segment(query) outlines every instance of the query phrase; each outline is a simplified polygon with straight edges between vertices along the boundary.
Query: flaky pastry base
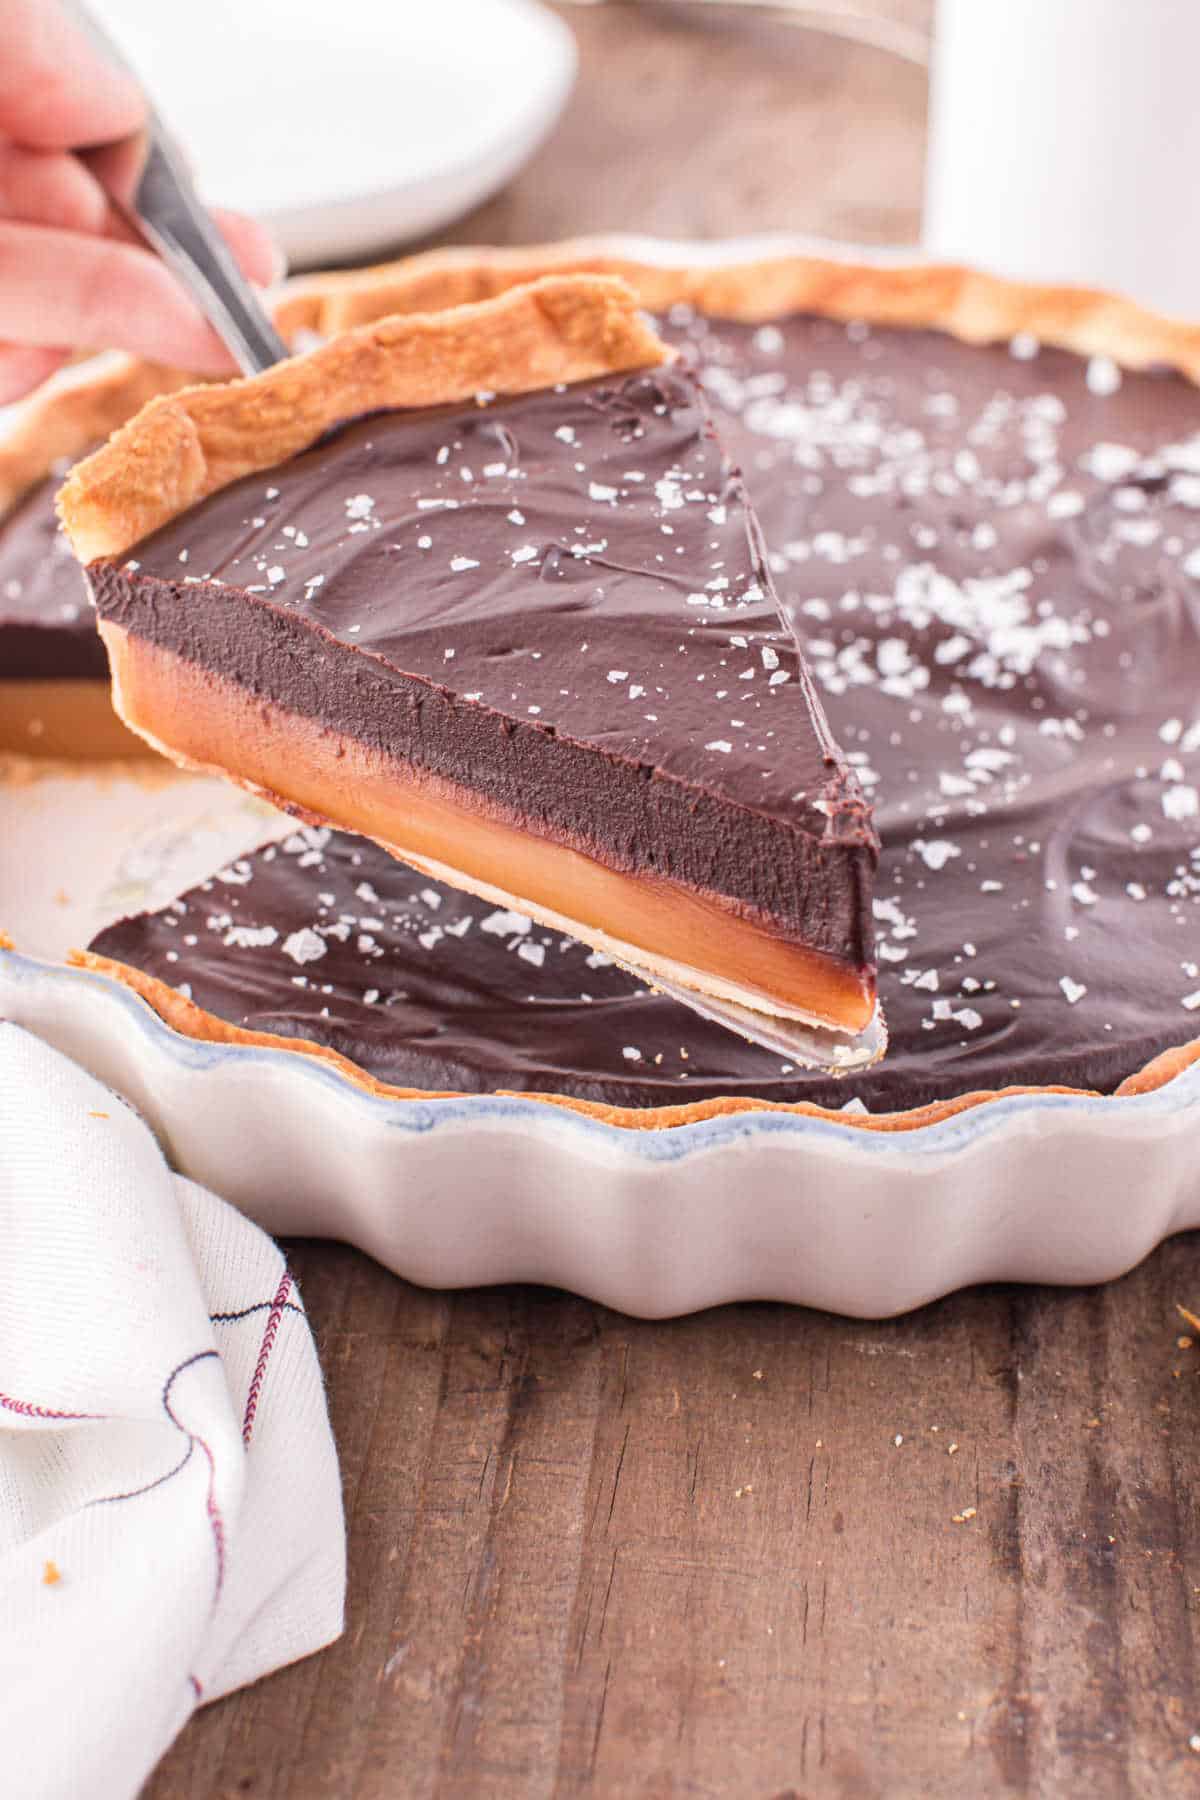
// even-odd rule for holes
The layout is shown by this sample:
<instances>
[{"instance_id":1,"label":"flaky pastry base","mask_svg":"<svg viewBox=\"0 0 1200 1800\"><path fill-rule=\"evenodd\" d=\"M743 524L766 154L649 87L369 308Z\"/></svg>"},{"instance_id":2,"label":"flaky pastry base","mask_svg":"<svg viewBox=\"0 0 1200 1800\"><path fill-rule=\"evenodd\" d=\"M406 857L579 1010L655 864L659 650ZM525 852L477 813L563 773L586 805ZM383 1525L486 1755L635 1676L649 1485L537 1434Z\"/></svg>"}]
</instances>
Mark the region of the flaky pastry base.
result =
<instances>
[{"instance_id":1,"label":"flaky pastry base","mask_svg":"<svg viewBox=\"0 0 1200 1800\"><path fill-rule=\"evenodd\" d=\"M155 399L69 474L59 495L59 513L76 554L83 564L120 554L215 491L297 455L333 427L349 419L382 409L418 408L465 401L482 392L515 393L658 365L673 355L641 315L636 296L626 284L606 276L554 275L481 303L433 313L400 315L355 328L309 352L241 381L189 387Z\"/></svg>"}]
</instances>

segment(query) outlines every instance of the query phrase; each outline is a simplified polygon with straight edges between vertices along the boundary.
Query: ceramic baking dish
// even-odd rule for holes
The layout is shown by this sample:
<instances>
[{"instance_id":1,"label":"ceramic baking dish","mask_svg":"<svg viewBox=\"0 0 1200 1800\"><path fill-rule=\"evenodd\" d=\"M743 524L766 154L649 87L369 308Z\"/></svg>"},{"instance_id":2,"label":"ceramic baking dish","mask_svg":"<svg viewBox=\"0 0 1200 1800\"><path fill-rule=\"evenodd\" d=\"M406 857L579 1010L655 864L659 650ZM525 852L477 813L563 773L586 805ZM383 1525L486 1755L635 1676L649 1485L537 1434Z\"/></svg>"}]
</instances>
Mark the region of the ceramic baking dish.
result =
<instances>
[{"instance_id":1,"label":"ceramic baking dish","mask_svg":"<svg viewBox=\"0 0 1200 1800\"><path fill-rule=\"evenodd\" d=\"M899 1312L969 1283L999 1279L1090 1284L1120 1274L1173 1231L1200 1223L1200 1068L1195 1067L1153 1092L1123 1099L1038 1095L1002 1099L914 1131L884 1135L812 1117L758 1111L652 1132L622 1129L525 1098L477 1097L402 1102L371 1096L319 1064L284 1051L205 1044L177 1035L134 995L104 979L9 954L0 958L0 1016L26 1027L90 1069L147 1117L176 1166L234 1203L273 1232L346 1238L417 1283L452 1286L520 1280L553 1283L634 1314L661 1317L736 1299L781 1299L868 1317Z\"/></svg>"},{"instance_id":2,"label":"ceramic baking dish","mask_svg":"<svg viewBox=\"0 0 1200 1800\"><path fill-rule=\"evenodd\" d=\"M1117 1098L1045 1093L1012 1095L910 1130L875 1133L826 1117L750 1111L653 1131L626 1128L521 1097L379 1098L314 1060L267 1048L198 1042L174 1032L135 995L100 976L62 969L55 959L121 912L158 903L280 827L267 812L218 784L165 775L113 779L92 772L0 788L0 920L32 954L0 954L0 1017L37 1033L92 1070L146 1116L179 1168L224 1195L272 1231L346 1238L411 1279L437 1287L518 1280L558 1284L637 1315L664 1316L739 1298L785 1299L866 1317L896 1313L969 1283L1000 1279L1090 1284L1122 1273L1170 1233L1200 1223L1200 1064L1147 1092ZM605 248L645 260L748 261L784 251L837 253L789 238L697 248L620 239Z\"/></svg>"}]
</instances>

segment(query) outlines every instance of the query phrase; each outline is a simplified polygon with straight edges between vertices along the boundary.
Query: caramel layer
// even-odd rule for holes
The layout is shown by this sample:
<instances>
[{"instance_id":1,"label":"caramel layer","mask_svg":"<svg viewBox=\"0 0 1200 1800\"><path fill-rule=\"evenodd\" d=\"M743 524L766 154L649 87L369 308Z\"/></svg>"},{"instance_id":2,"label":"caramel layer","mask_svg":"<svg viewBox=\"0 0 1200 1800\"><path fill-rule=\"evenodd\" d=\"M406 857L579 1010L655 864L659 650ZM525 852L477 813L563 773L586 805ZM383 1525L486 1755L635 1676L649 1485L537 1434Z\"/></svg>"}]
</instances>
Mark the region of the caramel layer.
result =
<instances>
[{"instance_id":1,"label":"caramel layer","mask_svg":"<svg viewBox=\"0 0 1200 1800\"><path fill-rule=\"evenodd\" d=\"M94 760L150 756L149 746L122 723L113 710L109 686L101 680L64 679L56 680L0 680L0 752L37 757Z\"/></svg>"},{"instance_id":2,"label":"caramel layer","mask_svg":"<svg viewBox=\"0 0 1200 1800\"><path fill-rule=\"evenodd\" d=\"M592 942L622 961L630 961L713 995L787 1017L857 1033L868 1024L875 1006L870 974L778 937L719 903L662 878L630 876L480 810L470 795L252 696L221 678L103 620L100 629L108 648L117 709L130 726L163 752L190 766L233 775L242 784L326 821L373 838L402 860L502 906L518 904L545 925ZM237 770L226 767L230 754L236 754Z\"/></svg>"}]
</instances>

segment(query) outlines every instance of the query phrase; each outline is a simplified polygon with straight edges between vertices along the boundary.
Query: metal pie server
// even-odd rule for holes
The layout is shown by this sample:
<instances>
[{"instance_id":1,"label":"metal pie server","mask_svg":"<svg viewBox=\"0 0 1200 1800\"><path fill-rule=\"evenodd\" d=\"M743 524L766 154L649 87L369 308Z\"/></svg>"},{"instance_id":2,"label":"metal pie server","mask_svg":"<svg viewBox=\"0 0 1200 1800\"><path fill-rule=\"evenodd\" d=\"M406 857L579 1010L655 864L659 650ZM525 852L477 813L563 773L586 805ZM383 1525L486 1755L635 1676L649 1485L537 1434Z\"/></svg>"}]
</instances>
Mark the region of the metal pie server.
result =
<instances>
[{"instance_id":1,"label":"metal pie server","mask_svg":"<svg viewBox=\"0 0 1200 1800\"><path fill-rule=\"evenodd\" d=\"M259 373L287 357L290 352L238 267L227 245L198 199L179 151L153 117L138 146L143 156L128 200L108 189L115 206L170 269L213 326L245 375Z\"/></svg>"},{"instance_id":2,"label":"metal pie server","mask_svg":"<svg viewBox=\"0 0 1200 1800\"><path fill-rule=\"evenodd\" d=\"M124 218L165 262L190 294L246 374L260 373L290 354L196 194L186 163L156 114L151 109L146 130L125 144L82 153ZM702 1016L797 1065L841 1075L868 1067L882 1056L888 1039L878 1008L864 1032L851 1034L768 1014L699 992L623 959L622 964L639 983L662 992ZM78 17L107 55L123 66L129 65L86 8L75 6Z\"/></svg>"},{"instance_id":3,"label":"metal pie server","mask_svg":"<svg viewBox=\"0 0 1200 1800\"><path fill-rule=\"evenodd\" d=\"M246 375L261 372L290 354L196 192L185 159L154 109L149 107L146 128L134 138L77 153L106 190L116 211L167 265L209 321ZM72 9L80 23L107 58L140 79L89 9L76 4Z\"/></svg>"},{"instance_id":4,"label":"metal pie server","mask_svg":"<svg viewBox=\"0 0 1200 1800\"><path fill-rule=\"evenodd\" d=\"M736 1002L714 998L621 959L621 965L642 984L654 988L698 1014L798 1066L840 1076L861 1072L880 1060L887 1048L887 1031L878 1003L871 1019L861 1032L854 1034L757 1011Z\"/></svg>"}]
</instances>

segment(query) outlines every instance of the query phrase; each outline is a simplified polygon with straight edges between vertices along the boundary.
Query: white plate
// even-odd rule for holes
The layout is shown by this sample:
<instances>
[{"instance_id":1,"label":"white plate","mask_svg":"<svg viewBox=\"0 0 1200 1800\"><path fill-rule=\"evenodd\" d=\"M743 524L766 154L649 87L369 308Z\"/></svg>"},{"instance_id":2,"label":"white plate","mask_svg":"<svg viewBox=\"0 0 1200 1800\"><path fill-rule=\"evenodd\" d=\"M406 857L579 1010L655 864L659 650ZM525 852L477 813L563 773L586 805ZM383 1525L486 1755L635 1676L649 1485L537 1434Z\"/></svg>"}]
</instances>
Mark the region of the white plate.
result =
<instances>
[{"instance_id":1,"label":"white plate","mask_svg":"<svg viewBox=\"0 0 1200 1800\"><path fill-rule=\"evenodd\" d=\"M206 198L267 218L296 266L364 256L433 231L483 201L514 174L552 127L571 89L576 61L573 35L562 21L532 0L335 0L297 5L294 0L207 0L199 8L155 0L100 0L103 19L151 89L161 111L192 155Z\"/></svg>"}]
</instances>

